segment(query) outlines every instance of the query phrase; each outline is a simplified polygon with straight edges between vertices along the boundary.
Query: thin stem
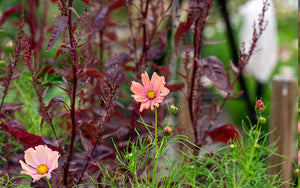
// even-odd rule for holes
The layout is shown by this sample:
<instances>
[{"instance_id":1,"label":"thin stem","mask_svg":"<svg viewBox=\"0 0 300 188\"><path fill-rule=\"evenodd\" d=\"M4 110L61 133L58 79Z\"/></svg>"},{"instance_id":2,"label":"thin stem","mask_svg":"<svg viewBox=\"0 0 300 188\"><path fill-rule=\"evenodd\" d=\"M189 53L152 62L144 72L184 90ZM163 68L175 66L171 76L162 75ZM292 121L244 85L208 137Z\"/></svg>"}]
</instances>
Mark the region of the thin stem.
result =
<instances>
[{"instance_id":1,"label":"thin stem","mask_svg":"<svg viewBox=\"0 0 300 188\"><path fill-rule=\"evenodd\" d=\"M170 123L170 121L172 117L173 114L171 114L169 118L168 123L166 127L169 127Z\"/></svg>"},{"instance_id":2,"label":"thin stem","mask_svg":"<svg viewBox=\"0 0 300 188\"><path fill-rule=\"evenodd\" d=\"M157 187L156 180L157 163L158 159L158 152L157 137L158 128L157 123L157 108L158 107L154 106L155 110L155 136L154 140L155 148L155 152L154 167L153 171L152 186L154 188L154 187L156 188Z\"/></svg>"},{"instance_id":3,"label":"thin stem","mask_svg":"<svg viewBox=\"0 0 300 188\"><path fill-rule=\"evenodd\" d=\"M250 167L252 160L254 156L254 152L257 145L258 140L260 135L260 130L257 129L261 129L259 127L259 122L258 122L255 130L257 133L254 144L251 151L249 160L247 164L247 167L243 176L238 186L238 188L241 187L242 184L246 177L248 171Z\"/></svg>"},{"instance_id":4,"label":"thin stem","mask_svg":"<svg viewBox=\"0 0 300 188\"><path fill-rule=\"evenodd\" d=\"M49 188L53 188L52 187L48 178L46 178L47 183L49 187Z\"/></svg>"},{"instance_id":5,"label":"thin stem","mask_svg":"<svg viewBox=\"0 0 300 188\"><path fill-rule=\"evenodd\" d=\"M99 31L99 36L100 40L99 44L100 50L100 64L99 69L101 67L102 69L103 61L104 47L103 35L103 31L101 31L103 30Z\"/></svg>"},{"instance_id":6,"label":"thin stem","mask_svg":"<svg viewBox=\"0 0 300 188\"><path fill-rule=\"evenodd\" d=\"M143 20L142 25L143 40L143 44L141 57L139 61L136 65L136 68L139 76L141 71L145 65L146 59L147 61L146 55L148 49L147 38L147 27L146 22L148 11L149 5L149 1L151 0L146 0L145 9L145 11L142 11ZM140 8L143 9L143 6Z\"/></svg>"},{"instance_id":7,"label":"thin stem","mask_svg":"<svg viewBox=\"0 0 300 188\"><path fill-rule=\"evenodd\" d=\"M233 188L235 188L235 180L236 182L235 175L235 160L233 160Z\"/></svg>"},{"instance_id":8,"label":"thin stem","mask_svg":"<svg viewBox=\"0 0 300 188\"><path fill-rule=\"evenodd\" d=\"M139 185L137 174L136 165L135 163L134 173L134 177L138 188L139 186L140 188L140 183Z\"/></svg>"},{"instance_id":9,"label":"thin stem","mask_svg":"<svg viewBox=\"0 0 300 188\"><path fill-rule=\"evenodd\" d=\"M73 152L74 147L74 143L76 136L76 127L77 129L76 121L75 106L76 100L77 80L77 68L75 64L76 64L77 58L76 42L73 35L72 24L72 10L69 8L73 6L72 5L73 0L69 0L69 4L68 23L68 27L70 40L71 48L70 53L72 61L72 65L73 83L73 88L71 96L71 120L72 124L71 141L69 155L67 161L67 165L65 169L64 176L64 184L67 185L67 180L69 168Z\"/></svg>"}]
</instances>

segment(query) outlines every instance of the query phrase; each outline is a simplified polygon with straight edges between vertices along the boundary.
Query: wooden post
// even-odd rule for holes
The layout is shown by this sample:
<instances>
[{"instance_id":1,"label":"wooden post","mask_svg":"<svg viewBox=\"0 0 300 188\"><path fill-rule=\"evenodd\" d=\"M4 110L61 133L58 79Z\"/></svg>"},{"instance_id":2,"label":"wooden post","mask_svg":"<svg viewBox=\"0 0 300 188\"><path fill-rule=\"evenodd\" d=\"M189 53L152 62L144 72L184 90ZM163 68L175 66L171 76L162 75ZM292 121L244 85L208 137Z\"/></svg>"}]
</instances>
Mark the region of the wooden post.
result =
<instances>
[{"instance_id":1,"label":"wooden post","mask_svg":"<svg viewBox=\"0 0 300 188\"><path fill-rule=\"evenodd\" d=\"M270 131L275 131L270 134L269 140L270 144L277 142L276 146L277 150L276 152L283 155L288 158L284 158L276 156L272 156L269 160L269 165L274 165L281 164L281 165L273 167L269 170L271 174L276 174L281 173L282 179L284 181L291 181L293 172L293 165L291 160L295 160L296 153L297 149L296 144L296 112L297 114L296 107L297 102L296 97L296 93L297 83L295 78L291 77L276 76L273 80L272 86L273 86L272 92L271 113L271 124ZM282 187L290 187L290 185L286 185Z\"/></svg>"}]
</instances>

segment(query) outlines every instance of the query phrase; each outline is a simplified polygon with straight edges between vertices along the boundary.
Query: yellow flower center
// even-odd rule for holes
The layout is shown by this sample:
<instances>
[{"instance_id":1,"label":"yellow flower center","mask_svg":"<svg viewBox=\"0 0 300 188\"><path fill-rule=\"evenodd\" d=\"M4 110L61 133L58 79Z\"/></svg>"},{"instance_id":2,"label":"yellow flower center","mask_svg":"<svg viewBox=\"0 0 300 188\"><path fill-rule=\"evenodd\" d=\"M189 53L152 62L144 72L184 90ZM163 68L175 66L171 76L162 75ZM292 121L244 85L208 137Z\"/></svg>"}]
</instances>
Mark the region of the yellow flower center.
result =
<instances>
[{"instance_id":1,"label":"yellow flower center","mask_svg":"<svg viewBox=\"0 0 300 188\"><path fill-rule=\"evenodd\" d=\"M148 92L147 90L146 96L150 99L152 99L156 97L156 95L155 91L151 90L149 90Z\"/></svg>"},{"instance_id":2,"label":"yellow flower center","mask_svg":"<svg viewBox=\"0 0 300 188\"><path fill-rule=\"evenodd\" d=\"M42 175L47 173L48 171L48 166L45 164L40 164L36 169L38 173Z\"/></svg>"}]
</instances>

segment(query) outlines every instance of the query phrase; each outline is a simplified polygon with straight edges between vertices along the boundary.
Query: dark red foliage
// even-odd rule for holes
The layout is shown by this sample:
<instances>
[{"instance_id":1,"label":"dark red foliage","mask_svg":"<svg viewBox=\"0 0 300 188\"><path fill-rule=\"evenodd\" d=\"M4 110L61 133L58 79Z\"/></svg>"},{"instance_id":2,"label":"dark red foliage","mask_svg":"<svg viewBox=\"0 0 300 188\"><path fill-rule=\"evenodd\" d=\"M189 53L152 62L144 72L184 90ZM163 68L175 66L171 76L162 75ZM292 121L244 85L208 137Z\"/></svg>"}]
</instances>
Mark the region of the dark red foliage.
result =
<instances>
[{"instance_id":1,"label":"dark red foliage","mask_svg":"<svg viewBox=\"0 0 300 188\"><path fill-rule=\"evenodd\" d=\"M153 60L155 60L161 58L165 51L167 47L167 31L165 30L161 32L160 33L160 37L159 35L158 43L156 47L147 51L147 55L146 53L147 59L148 61Z\"/></svg>"},{"instance_id":2,"label":"dark red foliage","mask_svg":"<svg viewBox=\"0 0 300 188\"><path fill-rule=\"evenodd\" d=\"M89 5L94 6L96 5L91 1L93 0L80 0L83 2Z\"/></svg>"},{"instance_id":3,"label":"dark red foliage","mask_svg":"<svg viewBox=\"0 0 300 188\"><path fill-rule=\"evenodd\" d=\"M26 148L34 147L40 145L46 145L50 148L52 149L60 152L60 149L56 146L52 145L49 143L44 142L44 141L41 136L38 136L34 134L27 132L23 125L17 120L9 120L6 122L4 122L0 124L1 128L6 131L11 135L19 140L22 145Z\"/></svg>"},{"instance_id":4,"label":"dark red foliage","mask_svg":"<svg viewBox=\"0 0 300 188\"><path fill-rule=\"evenodd\" d=\"M22 9L22 5L20 4L12 7L11 7L4 11L3 12L0 18L0 27L4 22L5 24L5 22L10 15L14 14L18 14L20 13Z\"/></svg>"},{"instance_id":5,"label":"dark red foliage","mask_svg":"<svg viewBox=\"0 0 300 188\"><path fill-rule=\"evenodd\" d=\"M232 92L232 91L229 87L229 82L226 71L225 70L224 64L222 63L220 59L214 56L211 56L201 60L197 60L198 62L201 74L205 75L205 76L213 82L216 87L227 92Z\"/></svg>"},{"instance_id":6,"label":"dark red foliage","mask_svg":"<svg viewBox=\"0 0 300 188\"><path fill-rule=\"evenodd\" d=\"M197 9L195 3L192 1L190 1L189 4L190 8L188 10L188 14L186 22L181 22L176 30L174 37L174 44L175 50L177 50L179 46L180 41L181 41L183 36L189 31L192 25L197 17L198 13L197 14Z\"/></svg>"},{"instance_id":7,"label":"dark red foliage","mask_svg":"<svg viewBox=\"0 0 300 188\"><path fill-rule=\"evenodd\" d=\"M184 84L182 83L178 83L180 84L166 85L166 87L172 92L182 90L184 88Z\"/></svg>"},{"instance_id":8,"label":"dark red foliage","mask_svg":"<svg viewBox=\"0 0 300 188\"><path fill-rule=\"evenodd\" d=\"M94 28L94 33L98 32L98 31L103 29L103 28L109 20L109 16L113 10L114 10L124 5L125 1L123 0L118 0L116 1L115 1L110 4L109 5L102 8L100 10L97 14L94 21L94 25L93 30Z\"/></svg>"},{"instance_id":9,"label":"dark red foliage","mask_svg":"<svg viewBox=\"0 0 300 188\"><path fill-rule=\"evenodd\" d=\"M54 44L58 39L60 35L63 31L67 24L68 19L67 16L58 15L55 19L55 26L52 30L48 44L46 50L46 52L50 52L49 51L53 46Z\"/></svg>"},{"instance_id":10,"label":"dark red foliage","mask_svg":"<svg viewBox=\"0 0 300 188\"><path fill-rule=\"evenodd\" d=\"M159 67L156 63L152 63L152 66L160 73L166 76L171 74L171 72L168 67L168 65L160 66Z\"/></svg>"},{"instance_id":11,"label":"dark red foliage","mask_svg":"<svg viewBox=\"0 0 300 188\"><path fill-rule=\"evenodd\" d=\"M240 136L238 129L234 124L222 124L215 126L211 128L205 132L214 142L221 142L228 143L228 141L236 139Z\"/></svg>"}]
</instances>

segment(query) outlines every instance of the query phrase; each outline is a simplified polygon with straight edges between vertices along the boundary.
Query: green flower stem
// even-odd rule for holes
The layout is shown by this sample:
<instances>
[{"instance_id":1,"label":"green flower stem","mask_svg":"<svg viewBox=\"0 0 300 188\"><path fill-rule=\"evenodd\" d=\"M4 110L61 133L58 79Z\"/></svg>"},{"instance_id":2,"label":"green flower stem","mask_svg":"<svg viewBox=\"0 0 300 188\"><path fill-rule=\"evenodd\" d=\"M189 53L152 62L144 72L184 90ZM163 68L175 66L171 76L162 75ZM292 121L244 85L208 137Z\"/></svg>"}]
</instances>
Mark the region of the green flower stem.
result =
<instances>
[{"instance_id":1,"label":"green flower stem","mask_svg":"<svg viewBox=\"0 0 300 188\"><path fill-rule=\"evenodd\" d=\"M53 188L52 187L48 178L46 178L47 183L49 187L49 188Z\"/></svg>"},{"instance_id":2,"label":"green flower stem","mask_svg":"<svg viewBox=\"0 0 300 188\"><path fill-rule=\"evenodd\" d=\"M235 174L235 160L233 160L233 188L235 188L235 181L236 183Z\"/></svg>"},{"instance_id":3,"label":"green flower stem","mask_svg":"<svg viewBox=\"0 0 300 188\"><path fill-rule=\"evenodd\" d=\"M166 127L169 127L170 121L172 117L173 114L171 114L169 118L168 123Z\"/></svg>"},{"instance_id":4,"label":"green flower stem","mask_svg":"<svg viewBox=\"0 0 300 188\"><path fill-rule=\"evenodd\" d=\"M157 187L156 180L157 163L158 159L158 151L157 136L158 129L157 120L157 108L158 107L154 106L155 110L155 136L154 140L155 150L155 156L154 163L153 172L152 183L152 187L155 188Z\"/></svg>"},{"instance_id":5,"label":"green flower stem","mask_svg":"<svg viewBox=\"0 0 300 188\"><path fill-rule=\"evenodd\" d=\"M166 137L165 138L164 136L162 141L157 155L158 155L158 158L161 156L163 147L164 147L166 140L167 142Z\"/></svg>"},{"instance_id":6,"label":"green flower stem","mask_svg":"<svg viewBox=\"0 0 300 188\"><path fill-rule=\"evenodd\" d=\"M138 181L137 172L136 167L135 165L134 171L134 175L137 186L138 187L140 187L140 185Z\"/></svg>"},{"instance_id":7,"label":"green flower stem","mask_svg":"<svg viewBox=\"0 0 300 188\"><path fill-rule=\"evenodd\" d=\"M251 165L252 160L254 156L254 152L257 145L260 134L260 129L259 120L258 122L255 130L257 133L257 134L255 138L255 141L254 146L253 146L251 151L249 160L247 164L247 167L243 176L239 184L238 183L238 188L240 188L242 184L246 177L246 175Z\"/></svg>"}]
</instances>

